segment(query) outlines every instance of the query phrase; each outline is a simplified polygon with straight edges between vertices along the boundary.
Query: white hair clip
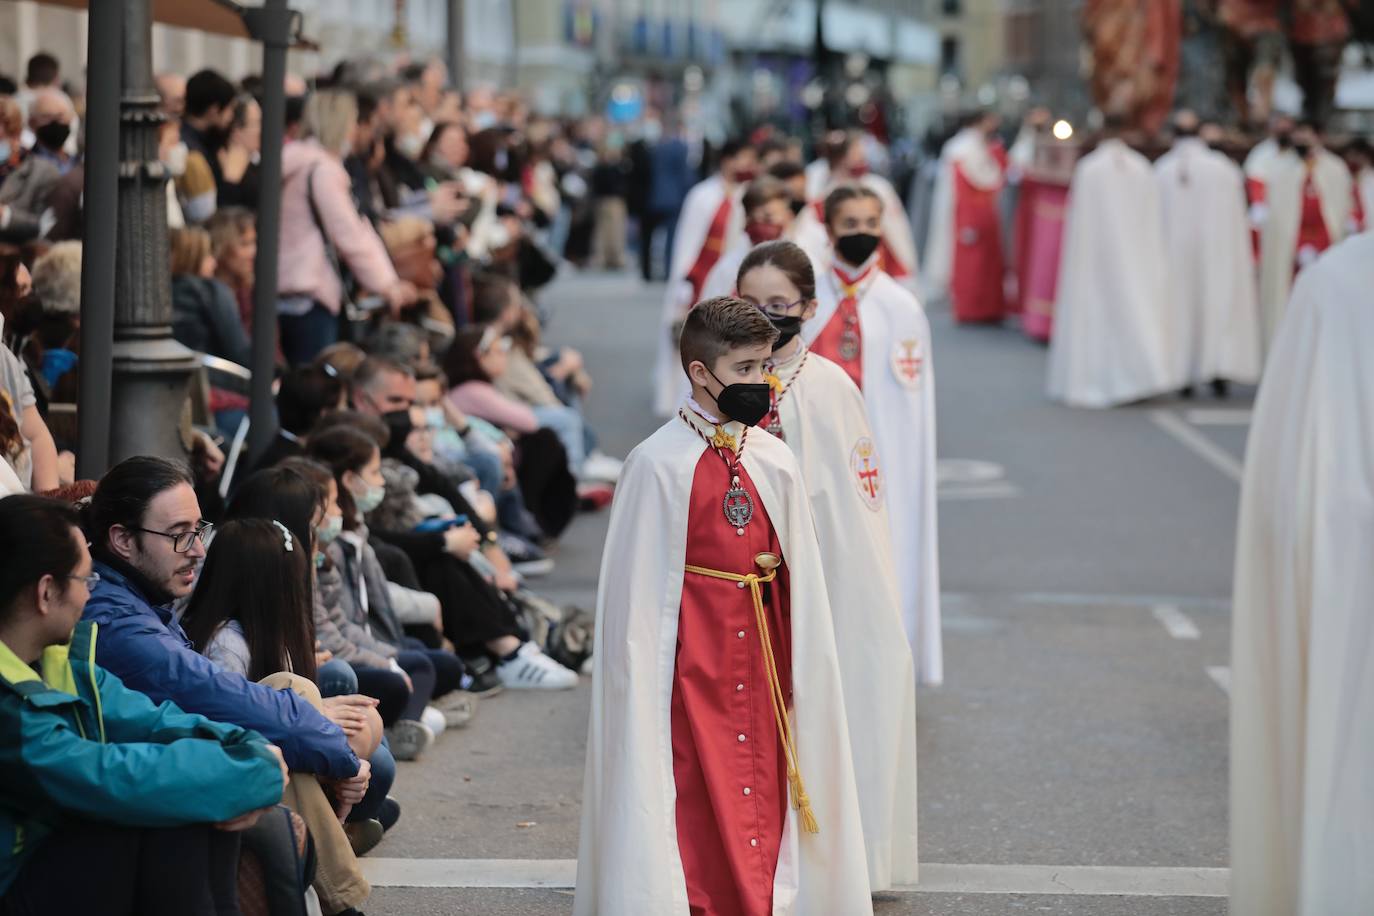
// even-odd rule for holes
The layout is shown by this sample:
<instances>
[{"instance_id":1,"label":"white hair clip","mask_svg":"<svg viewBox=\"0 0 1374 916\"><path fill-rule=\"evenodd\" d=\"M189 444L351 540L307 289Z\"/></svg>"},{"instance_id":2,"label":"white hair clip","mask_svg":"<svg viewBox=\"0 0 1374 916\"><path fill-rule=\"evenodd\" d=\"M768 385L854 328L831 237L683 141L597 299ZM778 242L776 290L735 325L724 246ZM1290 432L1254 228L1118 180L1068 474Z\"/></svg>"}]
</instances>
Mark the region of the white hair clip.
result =
<instances>
[{"instance_id":1,"label":"white hair clip","mask_svg":"<svg viewBox=\"0 0 1374 916\"><path fill-rule=\"evenodd\" d=\"M276 526L282 532L284 539L284 546L285 552L293 552L293 538L291 532L284 524L274 519L271 523Z\"/></svg>"}]
</instances>

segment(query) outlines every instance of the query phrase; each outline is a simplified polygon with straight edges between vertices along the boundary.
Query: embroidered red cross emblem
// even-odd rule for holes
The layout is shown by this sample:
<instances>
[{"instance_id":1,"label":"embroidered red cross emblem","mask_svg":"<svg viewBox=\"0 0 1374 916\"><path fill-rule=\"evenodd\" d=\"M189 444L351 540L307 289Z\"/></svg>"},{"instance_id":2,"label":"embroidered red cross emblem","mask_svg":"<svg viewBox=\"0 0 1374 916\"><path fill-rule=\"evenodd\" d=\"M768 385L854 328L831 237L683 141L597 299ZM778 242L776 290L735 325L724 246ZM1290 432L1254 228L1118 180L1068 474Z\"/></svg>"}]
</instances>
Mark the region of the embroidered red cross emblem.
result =
<instances>
[{"instance_id":1,"label":"embroidered red cross emblem","mask_svg":"<svg viewBox=\"0 0 1374 916\"><path fill-rule=\"evenodd\" d=\"M857 471L857 476L860 478L861 484L870 499L876 499L879 473L879 469L872 467L869 457L865 456L863 459L863 470Z\"/></svg>"},{"instance_id":2,"label":"embroidered red cross emblem","mask_svg":"<svg viewBox=\"0 0 1374 916\"><path fill-rule=\"evenodd\" d=\"M915 379L919 374L923 361L915 352L916 345L914 341L903 341L901 345L903 353L896 361L899 370L906 378Z\"/></svg>"}]
</instances>

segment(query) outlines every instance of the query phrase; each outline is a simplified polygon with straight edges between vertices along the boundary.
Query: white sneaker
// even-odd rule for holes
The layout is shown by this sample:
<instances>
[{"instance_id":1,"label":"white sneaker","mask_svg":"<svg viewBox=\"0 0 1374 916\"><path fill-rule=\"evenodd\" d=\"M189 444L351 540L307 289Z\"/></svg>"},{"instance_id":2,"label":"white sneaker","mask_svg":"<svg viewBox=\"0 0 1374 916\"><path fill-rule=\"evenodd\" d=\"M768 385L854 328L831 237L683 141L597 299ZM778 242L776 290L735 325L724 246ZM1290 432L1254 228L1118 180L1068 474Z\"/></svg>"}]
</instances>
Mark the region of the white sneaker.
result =
<instances>
[{"instance_id":1,"label":"white sneaker","mask_svg":"<svg viewBox=\"0 0 1374 916\"><path fill-rule=\"evenodd\" d=\"M388 741L395 760L408 761L415 760L434 743L434 734L429 727L419 721L401 719L387 730Z\"/></svg>"},{"instance_id":2,"label":"white sneaker","mask_svg":"<svg viewBox=\"0 0 1374 916\"><path fill-rule=\"evenodd\" d=\"M623 467L623 462L596 450L585 457L581 470L580 477L583 481L592 481L610 483L617 482Z\"/></svg>"},{"instance_id":3,"label":"white sneaker","mask_svg":"<svg viewBox=\"0 0 1374 916\"><path fill-rule=\"evenodd\" d=\"M431 705L425 708L422 714L420 721L433 732L436 738L445 731L447 724L447 719L443 712Z\"/></svg>"},{"instance_id":4,"label":"white sneaker","mask_svg":"<svg viewBox=\"0 0 1374 916\"><path fill-rule=\"evenodd\" d=\"M524 642L514 658L497 664L496 671L503 684L511 689L570 689L578 684L578 675L547 656L532 642Z\"/></svg>"}]
</instances>

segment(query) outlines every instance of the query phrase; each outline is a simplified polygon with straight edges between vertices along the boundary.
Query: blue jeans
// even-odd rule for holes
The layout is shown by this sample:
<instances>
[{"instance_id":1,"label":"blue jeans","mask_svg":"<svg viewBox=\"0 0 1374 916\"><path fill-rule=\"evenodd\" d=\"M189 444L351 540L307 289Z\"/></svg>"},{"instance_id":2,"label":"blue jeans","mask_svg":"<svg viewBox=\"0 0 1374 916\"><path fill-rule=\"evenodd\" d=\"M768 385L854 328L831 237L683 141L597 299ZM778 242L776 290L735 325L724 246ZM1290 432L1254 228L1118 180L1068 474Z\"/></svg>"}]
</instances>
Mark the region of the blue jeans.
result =
<instances>
[{"instance_id":1,"label":"blue jeans","mask_svg":"<svg viewBox=\"0 0 1374 916\"><path fill-rule=\"evenodd\" d=\"M503 465L501 457L495 453L482 451L470 448L461 460L462 464L472 471L482 489L493 495L501 493L503 476Z\"/></svg>"},{"instance_id":2,"label":"blue jeans","mask_svg":"<svg viewBox=\"0 0 1374 916\"><path fill-rule=\"evenodd\" d=\"M331 659L317 669L316 683L323 698L356 695L359 691L358 679L353 669L348 663L340 659Z\"/></svg>"},{"instance_id":3,"label":"blue jeans","mask_svg":"<svg viewBox=\"0 0 1374 916\"><path fill-rule=\"evenodd\" d=\"M583 419L580 413L572 408L564 406L536 406L532 408L541 428L550 429L557 435L568 456L569 469L575 477L579 474L586 455L586 442Z\"/></svg>"},{"instance_id":4,"label":"blue jeans","mask_svg":"<svg viewBox=\"0 0 1374 916\"><path fill-rule=\"evenodd\" d=\"M309 363L322 349L338 341L339 329L339 317L318 302L304 315L279 314L280 341L283 354L291 367Z\"/></svg>"},{"instance_id":5,"label":"blue jeans","mask_svg":"<svg viewBox=\"0 0 1374 916\"><path fill-rule=\"evenodd\" d=\"M396 762L389 749L388 741L384 738L370 759L371 775L368 788L362 800L353 807L347 819L350 822L375 819L394 782L396 774Z\"/></svg>"}]
</instances>

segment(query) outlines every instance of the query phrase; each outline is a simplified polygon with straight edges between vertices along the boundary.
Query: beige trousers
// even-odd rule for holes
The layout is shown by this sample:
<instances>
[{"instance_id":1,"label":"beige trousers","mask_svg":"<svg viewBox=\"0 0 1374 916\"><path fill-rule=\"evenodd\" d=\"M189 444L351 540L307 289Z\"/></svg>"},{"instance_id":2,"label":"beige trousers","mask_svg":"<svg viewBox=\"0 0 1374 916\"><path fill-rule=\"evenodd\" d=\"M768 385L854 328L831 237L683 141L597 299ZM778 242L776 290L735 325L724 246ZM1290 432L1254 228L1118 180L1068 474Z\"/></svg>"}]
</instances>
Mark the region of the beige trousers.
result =
<instances>
[{"instance_id":1,"label":"beige trousers","mask_svg":"<svg viewBox=\"0 0 1374 916\"><path fill-rule=\"evenodd\" d=\"M626 266L627 211L625 201L618 198L601 198L596 201L591 256L591 265L595 267L617 270Z\"/></svg>"},{"instance_id":2,"label":"beige trousers","mask_svg":"<svg viewBox=\"0 0 1374 916\"><path fill-rule=\"evenodd\" d=\"M292 772L281 801L304 820L314 841L317 863L314 885L325 913L335 913L362 904L370 894L370 886L363 876L349 841L329 799L315 776L308 773ZM290 673L278 672L259 682L274 689L290 689L317 709L323 709L322 698L316 685L307 679Z\"/></svg>"}]
</instances>

